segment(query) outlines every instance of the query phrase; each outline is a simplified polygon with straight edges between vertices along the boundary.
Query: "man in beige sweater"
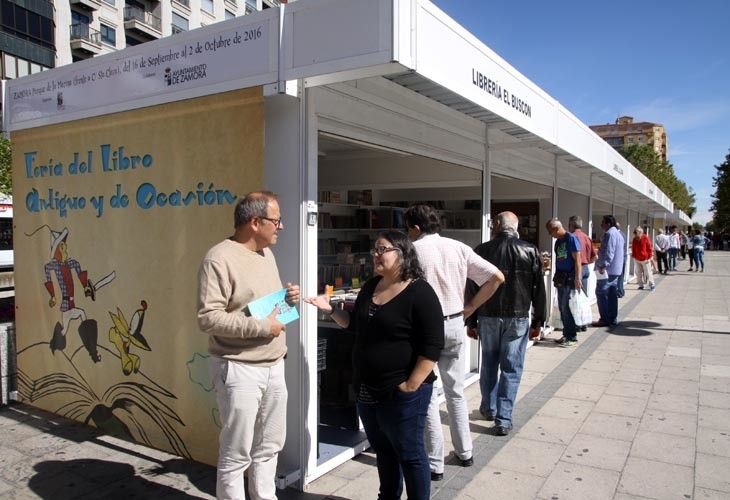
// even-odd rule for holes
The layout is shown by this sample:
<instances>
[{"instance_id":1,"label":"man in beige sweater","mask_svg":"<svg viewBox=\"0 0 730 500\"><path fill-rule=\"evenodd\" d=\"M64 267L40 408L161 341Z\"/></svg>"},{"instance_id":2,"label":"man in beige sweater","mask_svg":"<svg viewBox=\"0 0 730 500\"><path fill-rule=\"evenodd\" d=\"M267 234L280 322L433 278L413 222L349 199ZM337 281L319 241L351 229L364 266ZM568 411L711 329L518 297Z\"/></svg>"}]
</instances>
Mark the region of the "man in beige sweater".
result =
<instances>
[{"instance_id":1,"label":"man in beige sweater","mask_svg":"<svg viewBox=\"0 0 730 500\"><path fill-rule=\"evenodd\" d=\"M249 494L253 500L276 499L275 480L278 454L285 443L287 394L284 376L284 358L287 349L283 324L277 321L278 307L266 319L253 318L246 307L250 302L283 288L274 256L269 247L277 242L279 230L284 229L276 194L266 191L249 193L237 203L235 210L235 234L209 250L200 266L198 297L198 326L209 338L210 366L215 387L222 428L220 433L216 493L219 499L244 499L244 471L249 468ZM286 301L292 305L298 303L300 296L299 286L287 283Z\"/></svg>"}]
</instances>

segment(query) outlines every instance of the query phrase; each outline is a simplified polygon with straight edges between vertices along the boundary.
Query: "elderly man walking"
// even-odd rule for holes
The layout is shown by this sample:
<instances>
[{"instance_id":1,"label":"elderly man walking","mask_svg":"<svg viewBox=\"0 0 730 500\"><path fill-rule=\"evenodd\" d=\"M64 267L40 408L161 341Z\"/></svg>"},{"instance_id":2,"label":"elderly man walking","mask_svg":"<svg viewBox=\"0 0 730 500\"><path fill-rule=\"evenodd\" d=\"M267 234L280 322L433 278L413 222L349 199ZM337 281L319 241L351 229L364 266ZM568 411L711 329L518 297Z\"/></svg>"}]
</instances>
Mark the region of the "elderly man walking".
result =
<instances>
[{"instance_id":1,"label":"elderly man walking","mask_svg":"<svg viewBox=\"0 0 730 500\"><path fill-rule=\"evenodd\" d=\"M597 280L596 291L597 302L600 315L600 320L592 324L596 327L616 326L618 322L618 283L623 271L625 255L624 238L619 234L614 216L610 215L605 215L602 220L601 226L604 231L598 258L596 264L596 269L602 274L607 273L607 278Z\"/></svg>"},{"instance_id":2,"label":"elderly man walking","mask_svg":"<svg viewBox=\"0 0 730 500\"><path fill-rule=\"evenodd\" d=\"M669 267L667 254L669 247L669 239L664 233L664 229L659 229L654 241L654 246L658 268L658 273L663 274L667 274Z\"/></svg>"},{"instance_id":3,"label":"elderly man walking","mask_svg":"<svg viewBox=\"0 0 730 500\"><path fill-rule=\"evenodd\" d=\"M543 279L543 267L540 253L534 245L519 239L517 216L511 212L502 212L496 216L493 232L493 239L476 247L476 253L496 266L505 275L505 283L478 311L469 321L469 335L477 339L477 325L482 348L482 357L480 378L481 400L479 411L486 420L495 420L495 433L500 436L507 436L512 428L512 416L515 398L520 384L528 338L538 338L546 316L546 294ZM529 319L531 307L534 315Z\"/></svg>"}]
</instances>

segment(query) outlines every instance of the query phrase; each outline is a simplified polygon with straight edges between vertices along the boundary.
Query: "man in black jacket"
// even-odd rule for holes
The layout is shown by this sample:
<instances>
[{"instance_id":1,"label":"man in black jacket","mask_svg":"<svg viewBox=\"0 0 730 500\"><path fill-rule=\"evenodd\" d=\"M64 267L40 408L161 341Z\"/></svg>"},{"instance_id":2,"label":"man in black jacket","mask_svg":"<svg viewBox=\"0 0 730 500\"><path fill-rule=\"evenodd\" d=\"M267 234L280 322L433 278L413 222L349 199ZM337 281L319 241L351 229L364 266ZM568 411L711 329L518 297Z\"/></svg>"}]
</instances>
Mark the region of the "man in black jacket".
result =
<instances>
[{"instance_id":1,"label":"man in black jacket","mask_svg":"<svg viewBox=\"0 0 730 500\"><path fill-rule=\"evenodd\" d=\"M490 299L481 306L472 318L478 317L478 328L474 318L469 323L469 335L474 338L481 337L482 353L480 384L482 398L479 411L488 420L495 420L497 435L506 436L512 428L512 411L521 378L528 339L538 337L546 316L546 296L543 278L543 266L540 253L534 245L519 239L517 216L511 212L502 212L496 216L493 232L493 239L476 247L475 252L494 265L504 274L505 282ZM531 307L534 312L529 320ZM498 368L501 372L498 380Z\"/></svg>"}]
</instances>

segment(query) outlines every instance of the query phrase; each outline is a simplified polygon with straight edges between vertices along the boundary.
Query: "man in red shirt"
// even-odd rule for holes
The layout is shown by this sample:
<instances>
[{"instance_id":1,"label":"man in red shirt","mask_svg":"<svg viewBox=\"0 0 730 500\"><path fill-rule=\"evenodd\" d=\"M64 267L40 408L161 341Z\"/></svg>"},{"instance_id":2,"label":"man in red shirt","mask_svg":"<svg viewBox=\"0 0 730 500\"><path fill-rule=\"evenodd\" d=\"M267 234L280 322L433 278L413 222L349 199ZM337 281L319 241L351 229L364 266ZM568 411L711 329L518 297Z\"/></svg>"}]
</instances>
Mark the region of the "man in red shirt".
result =
<instances>
[{"instance_id":1,"label":"man in red shirt","mask_svg":"<svg viewBox=\"0 0 730 500\"><path fill-rule=\"evenodd\" d=\"M582 270L581 283L583 292L588 294L587 288L590 271L588 264L595 262L597 255L590 237L582 231L583 222L581 217L575 215L570 217L568 222L569 230L578 240L580 245L580 251ZM586 331L588 325L580 325L580 331Z\"/></svg>"},{"instance_id":2,"label":"man in red shirt","mask_svg":"<svg viewBox=\"0 0 730 500\"><path fill-rule=\"evenodd\" d=\"M653 255L653 246L650 240L644 233L641 227L634 228L634 237L632 241L632 255L635 261L636 276L639 290L643 290L645 283L648 283L651 291L655 290L655 284L652 271L654 266Z\"/></svg>"}]
</instances>

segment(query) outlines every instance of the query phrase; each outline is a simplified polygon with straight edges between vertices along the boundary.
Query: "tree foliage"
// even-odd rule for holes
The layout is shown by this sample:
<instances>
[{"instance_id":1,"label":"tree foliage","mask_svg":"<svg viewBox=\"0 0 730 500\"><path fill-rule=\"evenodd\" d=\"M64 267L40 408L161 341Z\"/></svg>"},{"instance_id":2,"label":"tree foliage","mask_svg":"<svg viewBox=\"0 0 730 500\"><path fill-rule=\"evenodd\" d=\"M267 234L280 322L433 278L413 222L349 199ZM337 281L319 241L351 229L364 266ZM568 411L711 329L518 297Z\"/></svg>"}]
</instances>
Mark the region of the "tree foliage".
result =
<instances>
[{"instance_id":1,"label":"tree foliage","mask_svg":"<svg viewBox=\"0 0 730 500\"><path fill-rule=\"evenodd\" d=\"M0 193L8 195L12 195L12 169L11 146L10 141L4 138L0 137Z\"/></svg>"},{"instance_id":2,"label":"tree foliage","mask_svg":"<svg viewBox=\"0 0 730 500\"><path fill-rule=\"evenodd\" d=\"M713 186L715 189L713 196L713 201L710 209L714 214L712 224L714 231L727 232L730 228L730 151L725 157L725 161L719 165L715 165L716 174L713 178Z\"/></svg>"},{"instance_id":3,"label":"tree foliage","mask_svg":"<svg viewBox=\"0 0 730 500\"><path fill-rule=\"evenodd\" d=\"M683 211L691 218L696 211L696 197L691 187L677 177L672 164L663 160L649 144L633 144L624 147L619 151L623 156L648 178L674 202L675 207Z\"/></svg>"}]
</instances>

